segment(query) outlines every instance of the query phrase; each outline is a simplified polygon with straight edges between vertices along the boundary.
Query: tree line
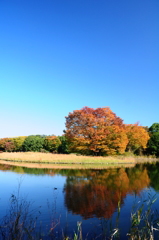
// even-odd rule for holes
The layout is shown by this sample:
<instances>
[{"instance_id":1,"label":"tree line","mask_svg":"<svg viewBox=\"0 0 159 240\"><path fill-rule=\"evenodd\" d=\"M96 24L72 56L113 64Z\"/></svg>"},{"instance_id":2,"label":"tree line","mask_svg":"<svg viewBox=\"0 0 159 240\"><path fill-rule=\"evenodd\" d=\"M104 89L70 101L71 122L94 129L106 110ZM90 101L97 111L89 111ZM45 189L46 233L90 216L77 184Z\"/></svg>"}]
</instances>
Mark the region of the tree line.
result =
<instances>
[{"instance_id":1,"label":"tree line","mask_svg":"<svg viewBox=\"0 0 159 240\"><path fill-rule=\"evenodd\" d=\"M66 118L66 129L63 136L56 136L52 135L48 136L44 135L36 135L26 136L11 138L0 138L0 150L3 151L13 152L20 151L46 152L61 153L78 153L84 155L91 155L102 156L123 154L129 152L140 155L142 154L159 156L159 123L154 123L150 128L141 126L138 123L134 124L124 124L123 120L114 113L109 107L99 108L94 109L94 108L85 107L80 110L76 110L69 114Z\"/></svg>"},{"instance_id":2,"label":"tree line","mask_svg":"<svg viewBox=\"0 0 159 240\"><path fill-rule=\"evenodd\" d=\"M134 124L124 124L123 120L114 113L109 107L92 109L94 108L85 107L80 110L76 110L69 114L66 118L66 128L65 135L68 141L70 151L75 152L79 152L82 154L104 156L102 155L123 154L126 152L130 152L141 155L141 154L154 155L159 156L159 123L155 123L149 128L140 126L138 123Z\"/></svg>"},{"instance_id":3,"label":"tree line","mask_svg":"<svg viewBox=\"0 0 159 240\"><path fill-rule=\"evenodd\" d=\"M31 135L29 136L23 136L12 138L1 138L0 141L0 151L11 152L45 152L60 153L64 153L64 154L68 153L68 148L66 138L65 136L56 136L52 135L48 136L44 135Z\"/></svg>"}]
</instances>

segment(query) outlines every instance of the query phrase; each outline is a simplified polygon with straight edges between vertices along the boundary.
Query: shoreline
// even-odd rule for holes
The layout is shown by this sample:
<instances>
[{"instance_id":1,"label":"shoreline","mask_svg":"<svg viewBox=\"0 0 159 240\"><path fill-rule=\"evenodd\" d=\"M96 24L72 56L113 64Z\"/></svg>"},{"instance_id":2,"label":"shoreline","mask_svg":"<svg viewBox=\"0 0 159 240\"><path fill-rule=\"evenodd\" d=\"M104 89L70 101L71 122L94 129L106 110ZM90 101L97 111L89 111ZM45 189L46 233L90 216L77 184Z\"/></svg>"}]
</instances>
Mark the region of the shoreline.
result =
<instances>
[{"instance_id":1,"label":"shoreline","mask_svg":"<svg viewBox=\"0 0 159 240\"><path fill-rule=\"evenodd\" d=\"M49 153L27 152L21 152L7 153L5 152L0 154L0 164L19 165L24 165L27 167L33 167L33 165L38 168L92 168L96 168L101 169L115 167L126 167L124 166L131 167L136 165L134 164L145 163L150 163L159 161L159 159L155 158L141 157L137 157L114 156L99 157L89 156L78 156L74 154L55 154Z\"/></svg>"},{"instance_id":2,"label":"shoreline","mask_svg":"<svg viewBox=\"0 0 159 240\"><path fill-rule=\"evenodd\" d=\"M4 160L0 159L0 164L4 164L12 166L17 166L31 168L38 168L43 169L41 168L50 169L102 169L117 168L124 167L131 168L135 166L135 164L133 163L123 164L125 163L119 164L107 164L107 165L102 164L96 165L98 164L69 164L63 163L63 164L43 163L34 163L18 161L18 162L14 160L10 161L11 160Z\"/></svg>"}]
</instances>

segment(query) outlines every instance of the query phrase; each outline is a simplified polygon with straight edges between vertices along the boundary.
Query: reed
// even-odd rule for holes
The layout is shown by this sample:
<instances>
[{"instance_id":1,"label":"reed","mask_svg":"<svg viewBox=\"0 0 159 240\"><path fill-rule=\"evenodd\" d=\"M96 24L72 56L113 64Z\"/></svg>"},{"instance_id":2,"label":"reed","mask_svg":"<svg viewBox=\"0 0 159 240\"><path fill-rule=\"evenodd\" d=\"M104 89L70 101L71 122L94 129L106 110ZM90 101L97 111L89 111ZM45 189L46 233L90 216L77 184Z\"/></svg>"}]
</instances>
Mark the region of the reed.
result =
<instances>
[{"instance_id":1,"label":"reed","mask_svg":"<svg viewBox=\"0 0 159 240\"><path fill-rule=\"evenodd\" d=\"M103 165L114 164L133 164L145 162L151 162L158 161L159 159L158 159L151 157L143 157L127 156L129 157L121 156L108 156L104 157L90 156L83 156L75 154L55 154L49 153L29 152L10 152L12 153L6 152L2 152L4 153L0 153L0 160L11 161L19 162L32 163L42 163L63 164L99 164Z\"/></svg>"}]
</instances>

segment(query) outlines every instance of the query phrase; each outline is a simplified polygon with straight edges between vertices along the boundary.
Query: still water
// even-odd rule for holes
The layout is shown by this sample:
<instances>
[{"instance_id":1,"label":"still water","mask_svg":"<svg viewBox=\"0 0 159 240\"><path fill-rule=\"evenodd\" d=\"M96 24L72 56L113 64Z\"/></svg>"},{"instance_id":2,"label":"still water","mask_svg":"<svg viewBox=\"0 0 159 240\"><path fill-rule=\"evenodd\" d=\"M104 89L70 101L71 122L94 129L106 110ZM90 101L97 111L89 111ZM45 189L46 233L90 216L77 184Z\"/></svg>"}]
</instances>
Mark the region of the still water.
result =
<instances>
[{"instance_id":1,"label":"still water","mask_svg":"<svg viewBox=\"0 0 159 240\"><path fill-rule=\"evenodd\" d=\"M69 236L71 239L77 231L77 226L81 221L83 239L104 239L110 235L112 230L118 227L120 230L120 239L127 239L127 234L130 228L130 222L131 214L134 206L138 207L143 200L147 200L155 195L156 200L151 208L155 209L159 209L159 163L142 164L131 167L114 168L98 170L100 169L45 169L31 168L1 164L0 165L0 215L1 220L10 208L11 195L18 196L30 204L30 209L33 210L33 215L37 217L36 224L36 230L41 231L43 235L47 235L51 228L55 239L59 239L62 235ZM147 203L145 202L145 209Z\"/></svg>"}]
</instances>

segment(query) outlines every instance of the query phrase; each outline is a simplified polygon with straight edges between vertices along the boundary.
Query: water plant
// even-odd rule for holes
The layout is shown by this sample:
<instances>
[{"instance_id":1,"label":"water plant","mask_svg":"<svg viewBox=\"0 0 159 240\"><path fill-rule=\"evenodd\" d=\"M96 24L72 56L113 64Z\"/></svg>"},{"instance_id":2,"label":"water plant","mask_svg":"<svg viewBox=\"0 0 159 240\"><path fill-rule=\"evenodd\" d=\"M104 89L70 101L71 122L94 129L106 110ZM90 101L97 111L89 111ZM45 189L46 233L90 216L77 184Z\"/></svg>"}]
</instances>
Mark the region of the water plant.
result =
<instances>
[{"instance_id":1,"label":"water plant","mask_svg":"<svg viewBox=\"0 0 159 240\"><path fill-rule=\"evenodd\" d=\"M148 194L148 198L142 202L137 202L133 207L131 215L131 225L129 233L127 234L130 240L138 240L142 239L147 240L151 240L155 239L155 231L159 231L159 215L157 210L152 210L152 206L156 201L157 200L156 195L154 195L152 196L149 192Z\"/></svg>"},{"instance_id":2,"label":"water plant","mask_svg":"<svg viewBox=\"0 0 159 240\"><path fill-rule=\"evenodd\" d=\"M6 240L17 240L30 239L34 239L33 236L35 231L36 225L37 217L34 217L34 214L35 210L31 210L31 202L27 201L25 198L12 194L10 198L10 205L8 210L5 216L2 218L0 226L0 238Z\"/></svg>"}]
</instances>

